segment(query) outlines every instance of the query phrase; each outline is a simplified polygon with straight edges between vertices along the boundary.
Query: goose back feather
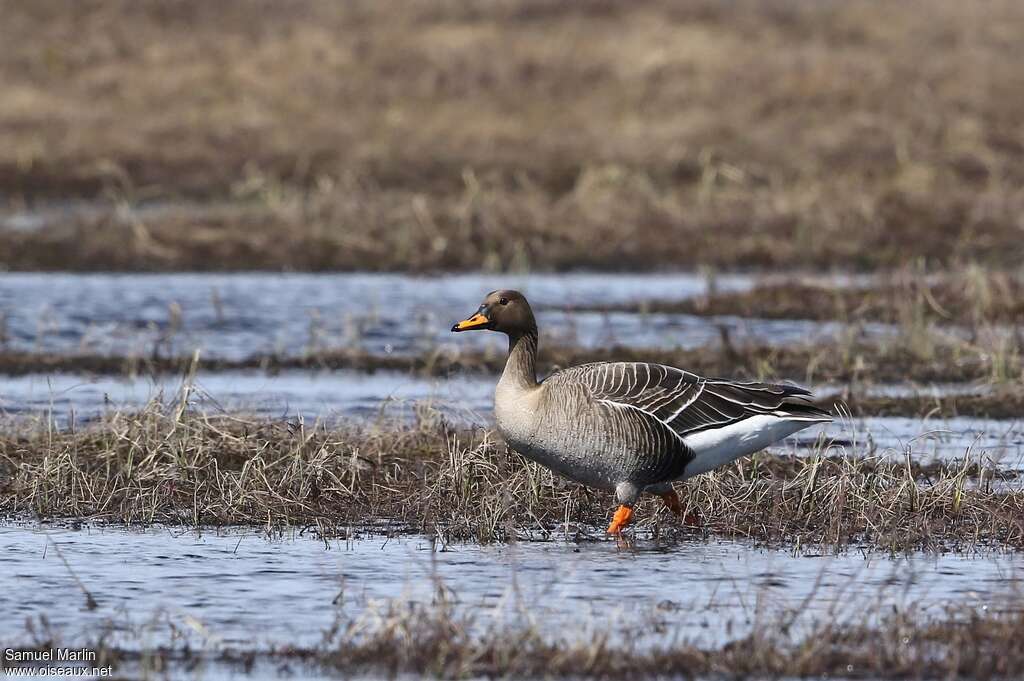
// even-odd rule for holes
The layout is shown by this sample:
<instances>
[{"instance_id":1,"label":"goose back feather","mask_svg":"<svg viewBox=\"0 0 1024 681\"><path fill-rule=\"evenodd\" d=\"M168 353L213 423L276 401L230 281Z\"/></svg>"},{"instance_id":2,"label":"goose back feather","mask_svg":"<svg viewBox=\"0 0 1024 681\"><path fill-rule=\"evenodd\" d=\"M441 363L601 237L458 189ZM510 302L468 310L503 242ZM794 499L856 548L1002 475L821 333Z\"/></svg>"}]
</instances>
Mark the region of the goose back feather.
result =
<instances>
[{"instance_id":1,"label":"goose back feather","mask_svg":"<svg viewBox=\"0 0 1024 681\"><path fill-rule=\"evenodd\" d=\"M561 394L567 385L577 384L585 387L590 402L617 407L612 418L619 420L644 421L651 417L671 431L685 447L687 459L676 479L688 478L758 450L814 423L831 421L830 415L812 404L809 391L796 386L708 379L677 368L651 363L602 362L576 366L554 373L542 383L546 390ZM676 466L667 464L665 468L674 470Z\"/></svg>"}]
</instances>

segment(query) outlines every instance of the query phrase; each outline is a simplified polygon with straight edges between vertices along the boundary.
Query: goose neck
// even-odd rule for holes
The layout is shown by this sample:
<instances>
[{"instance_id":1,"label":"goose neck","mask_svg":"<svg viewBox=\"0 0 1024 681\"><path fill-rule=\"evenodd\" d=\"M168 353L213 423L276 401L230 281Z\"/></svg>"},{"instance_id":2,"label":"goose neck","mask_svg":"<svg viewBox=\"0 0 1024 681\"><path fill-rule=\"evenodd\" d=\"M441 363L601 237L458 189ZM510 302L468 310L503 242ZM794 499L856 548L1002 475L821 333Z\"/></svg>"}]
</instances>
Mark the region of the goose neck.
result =
<instances>
[{"instance_id":1,"label":"goose neck","mask_svg":"<svg viewBox=\"0 0 1024 681\"><path fill-rule=\"evenodd\" d=\"M509 336L509 352L501 381L523 388L528 388L537 386L536 373L536 360L538 340L536 329L518 334Z\"/></svg>"}]
</instances>

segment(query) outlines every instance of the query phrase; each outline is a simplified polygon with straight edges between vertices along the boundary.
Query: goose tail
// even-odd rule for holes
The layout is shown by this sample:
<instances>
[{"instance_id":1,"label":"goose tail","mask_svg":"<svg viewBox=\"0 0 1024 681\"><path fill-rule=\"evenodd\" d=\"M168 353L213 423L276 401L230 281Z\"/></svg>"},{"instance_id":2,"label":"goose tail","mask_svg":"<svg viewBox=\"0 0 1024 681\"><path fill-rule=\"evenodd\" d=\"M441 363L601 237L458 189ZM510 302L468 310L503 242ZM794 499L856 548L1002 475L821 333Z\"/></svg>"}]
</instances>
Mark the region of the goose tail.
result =
<instances>
[{"instance_id":1,"label":"goose tail","mask_svg":"<svg viewBox=\"0 0 1024 681\"><path fill-rule=\"evenodd\" d=\"M785 420L799 421L811 423L821 423L830 422L834 419L829 412L814 403L810 392L801 388L794 388L791 394L787 395L778 408L774 411L774 415ZM785 386L788 390L790 386Z\"/></svg>"}]
</instances>

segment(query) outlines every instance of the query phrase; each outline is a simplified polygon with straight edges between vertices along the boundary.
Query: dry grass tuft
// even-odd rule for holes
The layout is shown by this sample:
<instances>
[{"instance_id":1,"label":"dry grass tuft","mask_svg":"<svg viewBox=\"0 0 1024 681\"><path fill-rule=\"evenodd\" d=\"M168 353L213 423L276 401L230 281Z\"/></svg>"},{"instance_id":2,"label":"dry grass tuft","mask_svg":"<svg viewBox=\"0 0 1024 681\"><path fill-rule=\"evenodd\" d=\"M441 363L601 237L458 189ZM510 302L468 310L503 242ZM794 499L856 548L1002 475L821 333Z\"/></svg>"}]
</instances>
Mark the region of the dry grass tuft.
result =
<instances>
[{"instance_id":1,"label":"dry grass tuft","mask_svg":"<svg viewBox=\"0 0 1024 681\"><path fill-rule=\"evenodd\" d=\"M337 670L386 668L390 673L426 671L441 678L516 677L654 678L708 676L790 678L828 677L890 679L1015 678L1024 662L1024 616L1018 611L990 615L951 607L945 618L924 619L905 612L881 614L879 623L862 625L821 622L808 634L791 633L785 619L763 623L748 636L713 649L686 643L648 648L618 639L614 630L574 640L569 634L556 641L527 626L492 626L481 633L477 623L445 603L429 612L397 606L365 627L356 623L341 635L336 650L309 656Z\"/></svg>"},{"instance_id":2,"label":"dry grass tuft","mask_svg":"<svg viewBox=\"0 0 1024 681\"><path fill-rule=\"evenodd\" d=\"M564 533L582 538L599 534L614 504L610 495L581 488L505 449L487 432L455 432L428 411L413 425L383 423L372 427L330 429L193 414L183 407L164 410L155 406L141 414L120 414L79 432L35 431L0 438L0 512L136 523L168 522L189 525L240 523L272 527L316 525L324 534L341 534L383 524L397 531L440 533L444 538L499 541ZM763 454L679 485L705 520L705 533L772 544L866 545L896 552L915 548L964 549L985 545L1024 546L1024 490L991 483L1007 476L967 461L927 467L908 462L825 456L804 459ZM686 531L649 499L639 510L641 529L664 535Z\"/></svg>"},{"instance_id":3,"label":"dry grass tuft","mask_svg":"<svg viewBox=\"0 0 1024 681\"><path fill-rule=\"evenodd\" d=\"M719 646L701 645L682 637L670 643L672 629L655 613L649 622L614 621L550 634L541 631L534 618L525 613L511 622L484 609L456 606L453 595L441 588L433 606L397 601L379 605L357 617L341 617L318 647L286 646L274 649L227 649L214 653L184 649L122 650L109 644L106 627L88 644L100 661L126 673L137 668L167 670L200 668L211 660L249 672L259 663L295 673L295 664L304 672L338 676L411 674L447 679L484 678L597 678L602 679L723 678L968 679L1017 679L1024 662L1024 616L1015 602L1004 603L988 611L951 606L941 615L927 615L910 608L895 610L872 603L853 621L823 620L796 627L791 612L758 618L749 634ZM60 635L48 627L14 650L51 650L61 644L45 635ZM661 638L654 644L631 635L633 629L646 625Z\"/></svg>"}]
</instances>

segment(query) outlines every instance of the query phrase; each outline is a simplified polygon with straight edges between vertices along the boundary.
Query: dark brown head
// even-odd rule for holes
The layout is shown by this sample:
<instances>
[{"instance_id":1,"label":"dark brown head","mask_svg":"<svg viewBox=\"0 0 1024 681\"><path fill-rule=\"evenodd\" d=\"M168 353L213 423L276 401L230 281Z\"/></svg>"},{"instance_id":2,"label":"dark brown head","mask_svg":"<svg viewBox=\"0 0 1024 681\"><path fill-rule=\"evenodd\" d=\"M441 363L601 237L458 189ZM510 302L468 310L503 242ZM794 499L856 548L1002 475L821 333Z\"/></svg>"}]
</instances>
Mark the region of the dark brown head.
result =
<instances>
[{"instance_id":1,"label":"dark brown head","mask_svg":"<svg viewBox=\"0 0 1024 681\"><path fill-rule=\"evenodd\" d=\"M487 295L475 314L469 318L454 325L451 330L455 332L473 330L494 330L513 336L536 331L536 323L530 306L526 299L520 292L513 290L497 290Z\"/></svg>"}]
</instances>

